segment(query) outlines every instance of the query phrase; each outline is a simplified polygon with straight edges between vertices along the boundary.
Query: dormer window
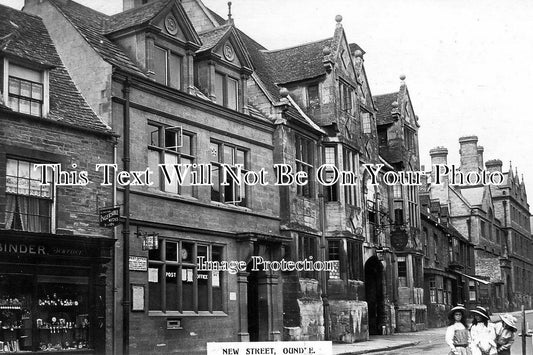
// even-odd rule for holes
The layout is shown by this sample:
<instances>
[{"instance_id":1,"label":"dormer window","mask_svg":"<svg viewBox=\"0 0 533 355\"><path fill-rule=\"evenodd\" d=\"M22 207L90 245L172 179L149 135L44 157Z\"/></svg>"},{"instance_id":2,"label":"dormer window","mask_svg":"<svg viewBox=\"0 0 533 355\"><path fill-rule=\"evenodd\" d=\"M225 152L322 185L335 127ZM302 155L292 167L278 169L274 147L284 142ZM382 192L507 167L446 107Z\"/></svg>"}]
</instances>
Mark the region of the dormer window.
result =
<instances>
[{"instance_id":1,"label":"dormer window","mask_svg":"<svg viewBox=\"0 0 533 355\"><path fill-rule=\"evenodd\" d=\"M319 85L317 84L312 84L307 87L307 93L308 107L311 108L320 106L319 89Z\"/></svg>"},{"instance_id":2,"label":"dormer window","mask_svg":"<svg viewBox=\"0 0 533 355\"><path fill-rule=\"evenodd\" d=\"M6 61L3 67L7 69L7 88L4 88L4 99L10 108L14 111L39 117L46 116L46 98L47 84L45 78L46 72L27 68L9 63Z\"/></svg>"},{"instance_id":3,"label":"dormer window","mask_svg":"<svg viewBox=\"0 0 533 355\"><path fill-rule=\"evenodd\" d=\"M223 74L219 72L216 72L215 77L215 88L216 102L224 106L234 110L238 110L239 106L238 102L239 86L239 80L233 78L228 75Z\"/></svg>"},{"instance_id":4,"label":"dormer window","mask_svg":"<svg viewBox=\"0 0 533 355\"><path fill-rule=\"evenodd\" d=\"M155 45L154 48L154 69L153 67L155 81L179 90L181 89L182 75L182 57L168 49Z\"/></svg>"}]
</instances>

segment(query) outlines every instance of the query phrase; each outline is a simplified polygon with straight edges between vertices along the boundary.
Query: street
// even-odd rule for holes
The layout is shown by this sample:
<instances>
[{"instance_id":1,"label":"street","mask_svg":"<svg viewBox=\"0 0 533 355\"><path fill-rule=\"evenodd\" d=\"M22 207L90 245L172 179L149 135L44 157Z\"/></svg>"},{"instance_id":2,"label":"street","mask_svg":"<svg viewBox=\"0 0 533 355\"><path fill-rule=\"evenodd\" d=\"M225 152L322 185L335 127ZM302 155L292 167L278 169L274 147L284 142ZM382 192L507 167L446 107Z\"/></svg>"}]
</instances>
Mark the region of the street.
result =
<instances>
[{"instance_id":1,"label":"street","mask_svg":"<svg viewBox=\"0 0 533 355\"><path fill-rule=\"evenodd\" d=\"M424 335L419 344L411 347L388 351L380 352L374 352L374 354L394 355L413 354L428 354L426 355L435 354L444 355L449 353L449 347L444 341L444 336L445 328L441 328L442 332L442 336L440 338L437 331ZM518 336L522 331L519 329L515 338L515 341L512 347L511 355L522 355L522 344L521 337ZM525 354L529 355L533 355L532 346L532 338L528 337L526 341L527 349ZM529 325L529 328L533 328L533 312L526 314L526 321ZM512 314L517 317L519 328L520 328L522 323L522 318L519 312ZM493 317L491 318L495 321L499 319L499 317Z\"/></svg>"}]
</instances>

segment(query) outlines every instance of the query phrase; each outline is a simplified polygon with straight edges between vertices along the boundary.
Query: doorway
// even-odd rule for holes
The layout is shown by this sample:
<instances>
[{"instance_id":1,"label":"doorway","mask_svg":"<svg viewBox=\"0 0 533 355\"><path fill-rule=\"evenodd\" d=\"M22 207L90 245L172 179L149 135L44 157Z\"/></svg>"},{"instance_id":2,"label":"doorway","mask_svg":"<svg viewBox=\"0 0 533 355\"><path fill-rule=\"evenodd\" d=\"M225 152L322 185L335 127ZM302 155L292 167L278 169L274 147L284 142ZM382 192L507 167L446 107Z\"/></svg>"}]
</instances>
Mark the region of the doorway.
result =
<instances>
[{"instance_id":1,"label":"doorway","mask_svg":"<svg viewBox=\"0 0 533 355\"><path fill-rule=\"evenodd\" d=\"M381 262L377 257L374 256L369 258L365 265L365 284L366 298L368 306L368 317L369 335L377 335L382 334L381 326L383 321L384 309L383 278L383 266Z\"/></svg>"}]
</instances>

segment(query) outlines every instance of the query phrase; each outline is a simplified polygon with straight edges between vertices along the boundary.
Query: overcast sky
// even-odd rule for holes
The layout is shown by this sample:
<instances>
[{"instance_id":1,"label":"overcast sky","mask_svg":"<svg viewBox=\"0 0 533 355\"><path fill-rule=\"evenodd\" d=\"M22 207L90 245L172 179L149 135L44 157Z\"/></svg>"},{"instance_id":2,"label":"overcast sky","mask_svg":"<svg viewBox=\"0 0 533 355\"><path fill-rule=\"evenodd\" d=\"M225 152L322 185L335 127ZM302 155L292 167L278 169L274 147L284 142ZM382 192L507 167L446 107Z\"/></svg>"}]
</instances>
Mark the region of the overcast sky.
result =
<instances>
[{"instance_id":1,"label":"overcast sky","mask_svg":"<svg viewBox=\"0 0 533 355\"><path fill-rule=\"evenodd\" d=\"M533 1L523 0L328 0L233 0L232 13L238 27L269 49L277 49L333 36L335 26L334 15L341 14L348 41L358 43L366 52L364 59L373 95L396 91L400 85L399 74L405 74L414 109L419 118L420 155L423 163L429 166L429 149L436 146L446 146L449 151L449 163L459 163L459 136L475 134L479 137L479 144L485 147L485 160L499 158L507 169L510 161L525 178L530 197L533 202L533 127L530 104L533 91ZM119 0L80 0L78 1L108 14L120 11L123 3ZM227 0L204 0L205 4L223 16L227 16ZM24 2L20 0L0 0L4 4L20 9Z\"/></svg>"}]
</instances>

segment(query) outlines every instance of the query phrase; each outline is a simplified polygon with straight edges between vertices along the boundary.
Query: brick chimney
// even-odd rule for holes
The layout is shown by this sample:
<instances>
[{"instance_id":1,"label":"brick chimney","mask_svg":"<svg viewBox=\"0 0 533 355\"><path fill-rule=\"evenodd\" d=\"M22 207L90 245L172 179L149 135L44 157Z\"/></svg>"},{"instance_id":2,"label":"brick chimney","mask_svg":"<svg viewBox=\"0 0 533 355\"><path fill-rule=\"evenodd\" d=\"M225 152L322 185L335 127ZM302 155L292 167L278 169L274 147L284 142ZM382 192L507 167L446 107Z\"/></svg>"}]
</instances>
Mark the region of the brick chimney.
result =
<instances>
[{"instance_id":1,"label":"brick chimney","mask_svg":"<svg viewBox=\"0 0 533 355\"><path fill-rule=\"evenodd\" d=\"M474 171L478 171L480 167L479 165L478 146L477 147L478 137L476 136L466 136L459 139L460 147L460 152L461 171L464 173Z\"/></svg>"},{"instance_id":2,"label":"brick chimney","mask_svg":"<svg viewBox=\"0 0 533 355\"><path fill-rule=\"evenodd\" d=\"M501 160L497 159L492 159L494 160L490 160L485 163L485 166L488 171L493 172L495 171L502 172L502 166L503 164Z\"/></svg>"},{"instance_id":3,"label":"brick chimney","mask_svg":"<svg viewBox=\"0 0 533 355\"><path fill-rule=\"evenodd\" d=\"M443 176L441 183L437 185L434 183L435 179L435 164L447 165L447 161L448 149L444 147L437 147L430 150L432 178L432 182L431 186L430 193L431 200L439 200L440 204L447 205L449 197L448 190L449 180L447 176Z\"/></svg>"}]
</instances>

